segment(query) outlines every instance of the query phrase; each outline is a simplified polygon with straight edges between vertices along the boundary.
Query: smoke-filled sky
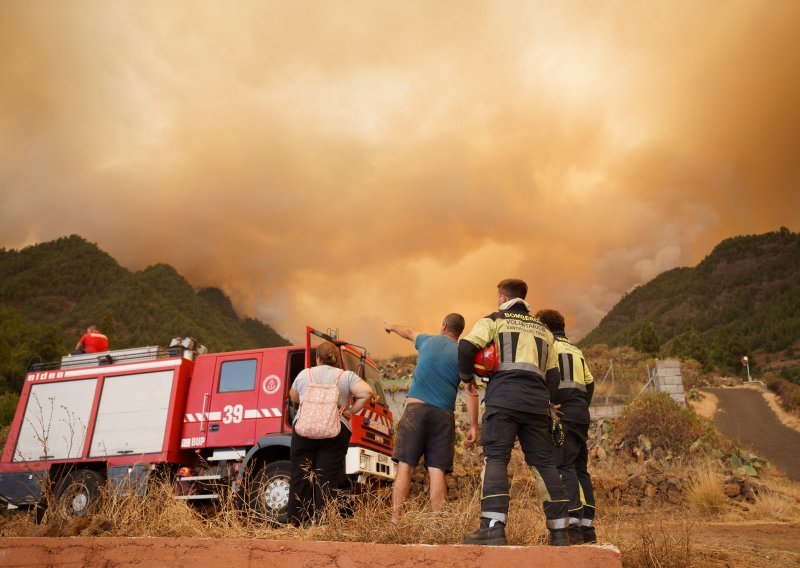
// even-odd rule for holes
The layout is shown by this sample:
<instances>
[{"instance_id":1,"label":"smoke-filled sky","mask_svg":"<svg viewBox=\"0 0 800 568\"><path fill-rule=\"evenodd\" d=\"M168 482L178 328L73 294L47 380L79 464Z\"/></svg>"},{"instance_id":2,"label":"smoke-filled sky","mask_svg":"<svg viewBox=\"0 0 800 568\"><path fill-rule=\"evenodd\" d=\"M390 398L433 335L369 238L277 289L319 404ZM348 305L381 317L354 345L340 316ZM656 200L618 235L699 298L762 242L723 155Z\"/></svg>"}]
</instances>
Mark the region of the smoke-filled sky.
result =
<instances>
[{"instance_id":1,"label":"smoke-filled sky","mask_svg":"<svg viewBox=\"0 0 800 568\"><path fill-rule=\"evenodd\" d=\"M405 340L382 333L382 318L436 333L444 313L459 310L470 324L496 307L496 282L509 276L527 279L534 308L553 307L565 312L570 336L584 336L627 290L674 266L695 265L724 237L800 226L800 5L796 0L603 2L500 1L123 1L0 0L0 246L16 248L74 233L82 235L134 270L159 262L171 263L196 286L218 286L230 294L241 313L262 318L291 339L300 341L304 326L338 327L343 337L368 345L377 356L410 352Z\"/></svg>"}]
</instances>

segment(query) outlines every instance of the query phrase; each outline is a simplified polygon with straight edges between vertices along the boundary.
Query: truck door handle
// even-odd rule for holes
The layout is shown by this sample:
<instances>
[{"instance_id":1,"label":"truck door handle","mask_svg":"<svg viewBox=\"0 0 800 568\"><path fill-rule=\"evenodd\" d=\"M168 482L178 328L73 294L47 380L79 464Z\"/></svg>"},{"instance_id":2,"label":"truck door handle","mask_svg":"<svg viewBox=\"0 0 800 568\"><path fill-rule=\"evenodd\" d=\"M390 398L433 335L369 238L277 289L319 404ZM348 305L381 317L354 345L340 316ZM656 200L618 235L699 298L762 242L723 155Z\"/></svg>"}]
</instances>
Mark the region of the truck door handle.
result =
<instances>
[{"instance_id":1,"label":"truck door handle","mask_svg":"<svg viewBox=\"0 0 800 568\"><path fill-rule=\"evenodd\" d=\"M205 426L207 402L208 401L209 393L204 393L204 397L203 401L201 417L200 424L200 433L205 432Z\"/></svg>"}]
</instances>

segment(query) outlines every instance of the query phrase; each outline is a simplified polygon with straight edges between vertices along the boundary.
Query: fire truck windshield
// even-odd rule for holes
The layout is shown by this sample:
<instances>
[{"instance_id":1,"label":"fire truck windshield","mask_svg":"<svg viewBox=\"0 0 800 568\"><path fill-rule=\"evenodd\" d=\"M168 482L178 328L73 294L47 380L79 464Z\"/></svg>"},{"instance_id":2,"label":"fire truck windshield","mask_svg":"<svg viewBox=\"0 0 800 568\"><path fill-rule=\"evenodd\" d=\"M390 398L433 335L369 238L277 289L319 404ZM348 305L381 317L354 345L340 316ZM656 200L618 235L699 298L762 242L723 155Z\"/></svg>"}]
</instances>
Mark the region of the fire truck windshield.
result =
<instances>
[{"instance_id":1,"label":"fire truck windshield","mask_svg":"<svg viewBox=\"0 0 800 568\"><path fill-rule=\"evenodd\" d=\"M375 393L375 398L377 402L385 405L386 401L382 387L382 384L379 372L368 363L365 362L364 369L364 377L362 377L373 389ZM343 351L344 364L347 369L357 373L360 362L360 358L356 355L347 351Z\"/></svg>"}]
</instances>

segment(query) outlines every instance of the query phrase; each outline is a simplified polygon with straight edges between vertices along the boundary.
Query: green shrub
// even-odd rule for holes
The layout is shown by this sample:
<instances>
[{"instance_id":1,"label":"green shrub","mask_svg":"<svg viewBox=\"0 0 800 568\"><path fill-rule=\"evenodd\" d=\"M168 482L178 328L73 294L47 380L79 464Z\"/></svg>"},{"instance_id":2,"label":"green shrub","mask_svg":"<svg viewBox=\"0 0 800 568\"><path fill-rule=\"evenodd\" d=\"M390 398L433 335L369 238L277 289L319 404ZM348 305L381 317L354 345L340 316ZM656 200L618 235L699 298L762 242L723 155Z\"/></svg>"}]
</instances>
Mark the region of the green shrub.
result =
<instances>
[{"instance_id":1,"label":"green shrub","mask_svg":"<svg viewBox=\"0 0 800 568\"><path fill-rule=\"evenodd\" d=\"M0 394L0 426L9 425L13 419L18 403L19 397L16 393L7 392Z\"/></svg>"},{"instance_id":2,"label":"green shrub","mask_svg":"<svg viewBox=\"0 0 800 568\"><path fill-rule=\"evenodd\" d=\"M669 394L661 392L644 394L628 406L621 417L617 421L614 429L615 435L619 440L636 443L640 434L647 438L653 448L660 447L677 455L696 450L702 447L713 448L719 443L718 434L713 424L699 417L690 410L682 407L671 398Z\"/></svg>"}]
</instances>

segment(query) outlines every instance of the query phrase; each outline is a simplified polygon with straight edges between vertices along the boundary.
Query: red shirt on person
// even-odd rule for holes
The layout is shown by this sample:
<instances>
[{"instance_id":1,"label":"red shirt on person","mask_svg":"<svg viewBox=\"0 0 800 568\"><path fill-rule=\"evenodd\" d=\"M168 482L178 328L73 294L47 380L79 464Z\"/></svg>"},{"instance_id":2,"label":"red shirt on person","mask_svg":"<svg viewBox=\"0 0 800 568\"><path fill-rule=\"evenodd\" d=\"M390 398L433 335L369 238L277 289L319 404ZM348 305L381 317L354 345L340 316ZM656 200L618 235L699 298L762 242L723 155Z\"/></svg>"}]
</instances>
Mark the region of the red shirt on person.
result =
<instances>
[{"instance_id":1,"label":"red shirt on person","mask_svg":"<svg viewBox=\"0 0 800 568\"><path fill-rule=\"evenodd\" d=\"M82 336L79 342L79 345L84 344L84 353L91 353L104 352L108 350L108 340L107 336L97 331L87 333Z\"/></svg>"}]
</instances>

